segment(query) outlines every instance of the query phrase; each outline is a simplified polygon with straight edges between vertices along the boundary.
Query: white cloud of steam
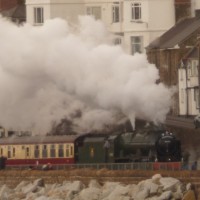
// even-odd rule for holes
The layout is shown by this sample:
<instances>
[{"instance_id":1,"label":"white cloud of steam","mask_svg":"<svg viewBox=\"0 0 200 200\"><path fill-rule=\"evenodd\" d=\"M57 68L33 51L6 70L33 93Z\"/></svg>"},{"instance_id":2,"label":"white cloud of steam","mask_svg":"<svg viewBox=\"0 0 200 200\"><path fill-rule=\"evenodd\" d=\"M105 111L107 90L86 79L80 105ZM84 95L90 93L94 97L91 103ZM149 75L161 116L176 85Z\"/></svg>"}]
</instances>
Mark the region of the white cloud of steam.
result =
<instances>
[{"instance_id":1,"label":"white cloud of steam","mask_svg":"<svg viewBox=\"0 0 200 200\"><path fill-rule=\"evenodd\" d=\"M159 77L158 72L154 65L149 64L145 56L138 54L134 56L127 55L119 46L113 46L108 43L110 37L102 23L89 17L80 17L80 25L72 29L64 20L58 19L49 20L41 27L33 27L27 24L18 27L0 17L0 92L1 96L0 101L0 124L8 128L27 130L32 130L45 133L49 130L53 121L58 121L64 117L70 117L74 112L78 110L82 111L82 117L75 119L75 123L83 132L92 128L101 128L103 125L116 123L122 120L126 117L130 117L134 123L135 117L142 118L156 122L161 122L165 120L165 116L169 109L171 96L171 91L161 84L158 85L154 83Z\"/></svg>"}]
</instances>

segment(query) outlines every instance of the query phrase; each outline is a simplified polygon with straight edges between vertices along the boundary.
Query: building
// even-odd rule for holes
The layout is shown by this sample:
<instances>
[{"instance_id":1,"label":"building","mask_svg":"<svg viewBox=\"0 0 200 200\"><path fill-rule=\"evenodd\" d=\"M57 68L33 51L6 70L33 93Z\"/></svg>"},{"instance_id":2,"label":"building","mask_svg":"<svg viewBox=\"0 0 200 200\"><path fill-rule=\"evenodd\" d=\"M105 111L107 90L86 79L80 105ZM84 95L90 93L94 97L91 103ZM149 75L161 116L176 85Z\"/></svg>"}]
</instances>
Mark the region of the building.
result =
<instances>
[{"instance_id":1,"label":"building","mask_svg":"<svg viewBox=\"0 0 200 200\"><path fill-rule=\"evenodd\" d=\"M24 0L0 0L0 14L4 17L5 17L18 24L22 23L26 21L26 13L25 4Z\"/></svg>"},{"instance_id":2,"label":"building","mask_svg":"<svg viewBox=\"0 0 200 200\"><path fill-rule=\"evenodd\" d=\"M149 61L150 62L155 64L159 70L160 76L160 81L166 85L171 87L172 86L176 87L177 91L174 96L173 103L171 110L171 115L184 115L180 108L180 104L179 97L179 93L183 90L179 87L179 83L183 89L184 84L180 82L179 78L178 73L179 66L182 60L189 51L196 45L198 37L200 33L200 17L193 17L191 18L186 18L178 23L161 36L152 42L146 49Z\"/></svg>"},{"instance_id":3,"label":"building","mask_svg":"<svg viewBox=\"0 0 200 200\"><path fill-rule=\"evenodd\" d=\"M0 0L0 12L11 9L17 5L18 4L18 0Z\"/></svg>"},{"instance_id":4,"label":"building","mask_svg":"<svg viewBox=\"0 0 200 200\"><path fill-rule=\"evenodd\" d=\"M179 85L179 114L182 116L193 116L199 114L200 108L200 101L199 97L200 91L199 87L200 79L198 71L199 71L199 58L200 54L199 53L200 47L198 42L197 45L187 52L181 61L178 71Z\"/></svg>"},{"instance_id":5,"label":"building","mask_svg":"<svg viewBox=\"0 0 200 200\"><path fill-rule=\"evenodd\" d=\"M134 54L136 52L145 53L145 47L153 40L161 35L175 24L175 13L174 0L162 0L164 1L156 0L120 0L116 1L110 0L103 1L103 0L39 0L26 0L27 22L35 26L41 25L48 19L59 17L65 19L70 23L76 23L79 15L93 15L97 20L99 19L103 21L108 30L116 36L114 43L121 44L125 51L130 54Z\"/></svg>"}]
</instances>

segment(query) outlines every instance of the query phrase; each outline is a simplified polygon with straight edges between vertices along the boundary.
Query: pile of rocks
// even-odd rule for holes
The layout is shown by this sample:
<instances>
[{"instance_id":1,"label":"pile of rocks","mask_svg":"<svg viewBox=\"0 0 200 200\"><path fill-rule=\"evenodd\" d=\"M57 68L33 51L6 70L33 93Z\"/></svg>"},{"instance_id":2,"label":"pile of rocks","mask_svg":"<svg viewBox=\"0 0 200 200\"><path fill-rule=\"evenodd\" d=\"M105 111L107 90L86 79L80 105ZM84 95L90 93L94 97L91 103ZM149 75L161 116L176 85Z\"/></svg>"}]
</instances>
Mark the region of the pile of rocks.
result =
<instances>
[{"instance_id":1,"label":"pile of rocks","mask_svg":"<svg viewBox=\"0 0 200 200\"><path fill-rule=\"evenodd\" d=\"M10 188L3 184L0 188L0 195L1 199L12 200L72 200L169 200L167 199L176 200L184 200L188 198L186 196L190 193L190 197L188 199L192 200L195 199L194 193L192 192L190 183L186 184L182 183L177 179L170 177L163 177L159 174L155 174L151 179L149 179L142 181L137 184L131 184L125 185L118 182L107 182L102 185L95 180L91 180L88 186L84 185L81 181L65 181L61 184L45 184L43 179L38 179L32 182L23 181L19 184L13 189Z\"/></svg>"}]
</instances>

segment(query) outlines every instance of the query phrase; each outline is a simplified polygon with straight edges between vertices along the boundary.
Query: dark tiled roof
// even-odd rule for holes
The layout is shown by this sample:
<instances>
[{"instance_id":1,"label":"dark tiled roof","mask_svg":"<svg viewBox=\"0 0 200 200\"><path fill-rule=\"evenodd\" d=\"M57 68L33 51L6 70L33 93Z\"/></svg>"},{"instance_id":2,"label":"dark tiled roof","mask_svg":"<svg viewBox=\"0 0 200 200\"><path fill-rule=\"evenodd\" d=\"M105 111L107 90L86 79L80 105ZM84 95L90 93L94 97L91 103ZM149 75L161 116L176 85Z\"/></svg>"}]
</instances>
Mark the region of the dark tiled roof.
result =
<instances>
[{"instance_id":1,"label":"dark tiled roof","mask_svg":"<svg viewBox=\"0 0 200 200\"><path fill-rule=\"evenodd\" d=\"M156 39L152 42L145 48L150 49L160 48L159 49L173 48L177 45L181 43L183 41L189 36L200 28L200 18L187 18L179 22L166 32L158 38Z\"/></svg>"}]
</instances>

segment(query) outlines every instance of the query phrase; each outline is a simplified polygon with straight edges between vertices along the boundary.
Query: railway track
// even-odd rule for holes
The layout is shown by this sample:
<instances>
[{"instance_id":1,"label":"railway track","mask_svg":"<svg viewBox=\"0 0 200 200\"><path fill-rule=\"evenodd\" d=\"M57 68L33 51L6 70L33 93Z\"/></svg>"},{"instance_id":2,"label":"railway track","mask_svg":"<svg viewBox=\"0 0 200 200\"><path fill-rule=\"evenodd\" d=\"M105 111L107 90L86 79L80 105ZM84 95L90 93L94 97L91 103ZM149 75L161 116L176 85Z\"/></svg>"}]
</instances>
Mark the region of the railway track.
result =
<instances>
[{"instance_id":1,"label":"railway track","mask_svg":"<svg viewBox=\"0 0 200 200\"><path fill-rule=\"evenodd\" d=\"M194 123L194 119L192 118L187 118L175 116L167 116L167 118L165 122L165 125L178 127L182 128L195 129Z\"/></svg>"}]
</instances>

